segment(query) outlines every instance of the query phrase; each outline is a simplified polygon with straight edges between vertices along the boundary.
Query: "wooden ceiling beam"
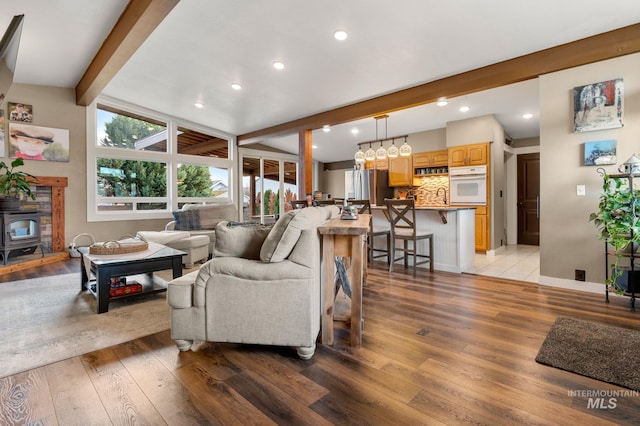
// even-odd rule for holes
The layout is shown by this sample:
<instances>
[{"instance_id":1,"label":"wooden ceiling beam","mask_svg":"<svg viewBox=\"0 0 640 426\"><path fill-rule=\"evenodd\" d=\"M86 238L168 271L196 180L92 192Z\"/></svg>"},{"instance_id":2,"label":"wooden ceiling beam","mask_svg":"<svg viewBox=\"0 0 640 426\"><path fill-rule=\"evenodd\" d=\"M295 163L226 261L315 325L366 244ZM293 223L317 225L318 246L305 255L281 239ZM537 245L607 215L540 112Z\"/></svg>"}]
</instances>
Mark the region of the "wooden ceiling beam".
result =
<instances>
[{"instance_id":1,"label":"wooden ceiling beam","mask_svg":"<svg viewBox=\"0 0 640 426\"><path fill-rule=\"evenodd\" d=\"M76 87L76 105L86 106L90 105L133 54L143 43L175 6L181 0L131 0L98 51Z\"/></svg>"},{"instance_id":2,"label":"wooden ceiling beam","mask_svg":"<svg viewBox=\"0 0 640 426\"><path fill-rule=\"evenodd\" d=\"M216 138L212 138L211 140L205 141L180 149L178 153L183 154L198 155L214 150L219 149L223 149L228 148L228 141Z\"/></svg>"},{"instance_id":3,"label":"wooden ceiling beam","mask_svg":"<svg viewBox=\"0 0 640 426\"><path fill-rule=\"evenodd\" d=\"M452 98L499 87L535 78L545 74L634 53L640 52L640 23L629 26L522 56L392 93L281 124L241 135L237 136L238 146L256 142L272 137L278 137L311 129L318 129L325 125L335 125L375 116L434 102L441 97Z\"/></svg>"}]
</instances>

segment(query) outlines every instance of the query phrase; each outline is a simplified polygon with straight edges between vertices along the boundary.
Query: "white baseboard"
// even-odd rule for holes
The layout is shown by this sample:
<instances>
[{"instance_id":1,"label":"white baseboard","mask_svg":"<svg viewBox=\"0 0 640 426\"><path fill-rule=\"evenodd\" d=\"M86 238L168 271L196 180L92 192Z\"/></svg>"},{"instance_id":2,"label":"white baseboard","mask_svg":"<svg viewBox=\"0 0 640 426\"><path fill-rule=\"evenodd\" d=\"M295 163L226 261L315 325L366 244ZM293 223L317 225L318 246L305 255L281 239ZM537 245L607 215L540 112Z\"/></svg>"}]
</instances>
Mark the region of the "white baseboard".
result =
<instances>
[{"instance_id":1,"label":"white baseboard","mask_svg":"<svg viewBox=\"0 0 640 426\"><path fill-rule=\"evenodd\" d=\"M605 294L605 285L601 283L588 282L578 281L567 279L561 279L552 277L544 276L540 276L538 281L540 285L569 289L593 293L598 293Z\"/></svg>"}]
</instances>

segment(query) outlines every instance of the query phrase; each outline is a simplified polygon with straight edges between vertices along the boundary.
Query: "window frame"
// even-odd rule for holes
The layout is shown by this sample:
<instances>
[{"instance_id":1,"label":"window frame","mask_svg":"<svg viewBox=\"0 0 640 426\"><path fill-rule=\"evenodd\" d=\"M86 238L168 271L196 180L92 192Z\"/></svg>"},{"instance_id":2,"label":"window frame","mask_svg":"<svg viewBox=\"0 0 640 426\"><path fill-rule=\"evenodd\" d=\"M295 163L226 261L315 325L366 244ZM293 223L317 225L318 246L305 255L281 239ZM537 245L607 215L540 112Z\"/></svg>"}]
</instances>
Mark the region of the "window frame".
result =
<instances>
[{"instance_id":1,"label":"window frame","mask_svg":"<svg viewBox=\"0 0 640 426\"><path fill-rule=\"evenodd\" d=\"M86 109L87 137L86 173L87 183L87 222L162 219L172 219L172 211L179 209L177 204L186 202L195 203L209 203L234 202L237 174L235 161L237 157L236 136L206 126L150 110L146 108L104 96L100 96ZM98 211L98 201L105 199L97 196L97 158L108 158L139 161L156 161L166 163L167 167L167 197L108 197L109 202L167 202L167 209L151 210ZM98 146L97 133L98 129L97 116L98 104L149 119L165 122L167 127L167 152L144 151ZM213 197L177 197L177 172L179 164L204 165L228 170L229 198L222 199ZM177 153L177 127L183 127L227 140L229 156L225 159Z\"/></svg>"}]
</instances>

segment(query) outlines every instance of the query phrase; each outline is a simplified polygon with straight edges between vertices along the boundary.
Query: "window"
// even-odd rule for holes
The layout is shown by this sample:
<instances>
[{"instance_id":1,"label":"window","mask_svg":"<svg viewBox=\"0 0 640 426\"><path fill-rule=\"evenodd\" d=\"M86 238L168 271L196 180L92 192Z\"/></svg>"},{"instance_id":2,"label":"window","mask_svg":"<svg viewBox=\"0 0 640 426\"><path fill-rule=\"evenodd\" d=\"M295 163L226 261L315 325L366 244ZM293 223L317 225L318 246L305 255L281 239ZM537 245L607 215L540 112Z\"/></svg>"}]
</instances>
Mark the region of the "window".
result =
<instances>
[{"instance_id":1,"label":"window","mask_svg":"<svg viewBox=\"0 0 640 426\"><path fill-rule=\"evenodd\" d=\"M89 109L87 128L90 142L87 151L88 207L88 221L170 218L172 210L179 208L185 203L211 203L233 201L231 181L234 169L231 152L233 137L195 124L180 123L177 119L116 101L103 99Z\"/></svg>"}]
</instances>

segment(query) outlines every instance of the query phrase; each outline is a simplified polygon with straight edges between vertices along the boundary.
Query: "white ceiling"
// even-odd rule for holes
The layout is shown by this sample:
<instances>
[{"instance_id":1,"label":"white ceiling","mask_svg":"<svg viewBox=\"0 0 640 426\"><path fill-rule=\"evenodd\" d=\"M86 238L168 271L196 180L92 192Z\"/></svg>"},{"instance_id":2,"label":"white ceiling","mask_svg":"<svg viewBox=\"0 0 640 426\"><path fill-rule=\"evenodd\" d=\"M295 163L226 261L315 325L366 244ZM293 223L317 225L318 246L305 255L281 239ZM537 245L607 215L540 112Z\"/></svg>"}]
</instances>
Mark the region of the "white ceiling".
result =
<instances>
[{"instance_id":1,"label":"white ceiling","mask_svg":"<svg viewBox=\"0 0 640 426\"><path fill-rule=\"evenodd\" d=\"M458 0L454 1L404 0L397 2L362 0L271 0L182 0L104 90L103 94L237 135L265 128L550 47L640 22L640 9L634 0L539 0L533 3L508 0ZM26 1L0 0L0 29L5 29L14 14L26 14L14 81L19 83L74 87L126 5L127 0L34 0ZM388 120L388 136L392 136L444 127L445 122L493 113L514 139L538 136L538 88L535 80L456 99L445 109L429 105L393 113ZM357 142L375 138L375 121L369 119L336 127L329 133L314 131L314 158L324 161L351 159ZM267 143L297 153L297 134ZM338 27L350 33L347 41L337 42L331 35ZM282 60L287 68L278 72L270 66L274 60ZM456 109L464 102L472 108L463 116ZM354 138L348 131L356 124L362 132ZM519 118L525 112L535 113L528 123ZM241 82L244 90L232 91L230 83ZM192 106L196 100L206 104L200 111Z\"/></svg>"}]
</instances>

